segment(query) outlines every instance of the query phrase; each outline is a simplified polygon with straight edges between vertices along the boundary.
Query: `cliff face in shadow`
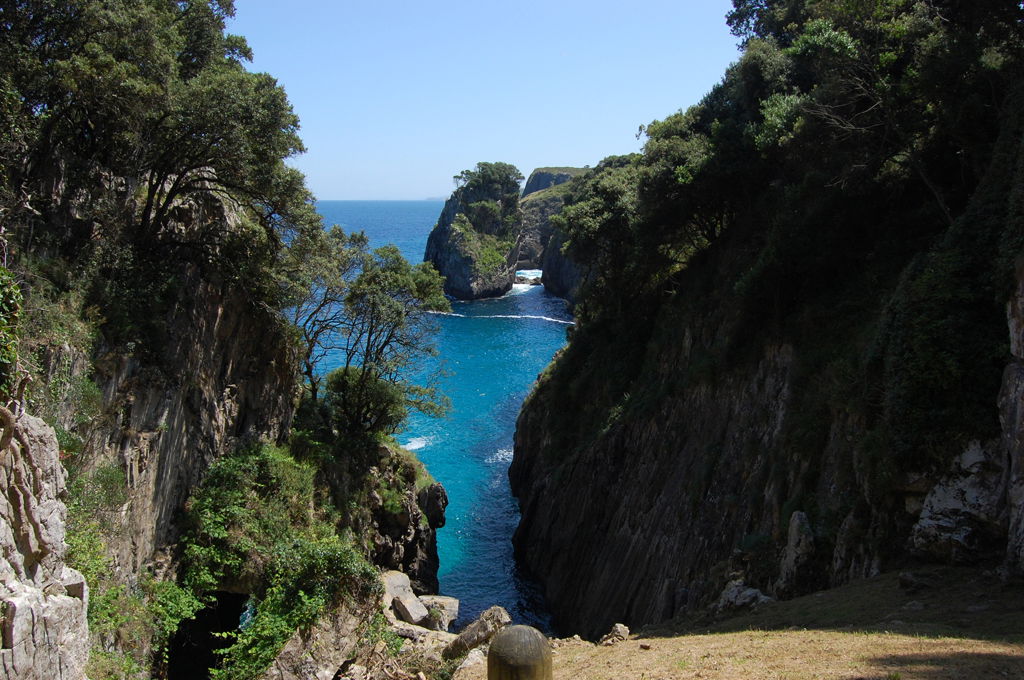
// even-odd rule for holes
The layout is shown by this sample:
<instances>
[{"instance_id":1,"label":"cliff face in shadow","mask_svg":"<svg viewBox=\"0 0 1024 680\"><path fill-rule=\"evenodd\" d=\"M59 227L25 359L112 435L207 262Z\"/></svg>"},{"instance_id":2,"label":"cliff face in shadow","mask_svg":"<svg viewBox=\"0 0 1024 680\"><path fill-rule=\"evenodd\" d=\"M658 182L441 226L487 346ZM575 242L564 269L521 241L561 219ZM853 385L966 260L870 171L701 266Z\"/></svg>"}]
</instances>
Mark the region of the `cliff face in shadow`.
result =
<instances>
[{"instance_id":1,"label":"cliff face in shadow","mask_svg":"<svg viewBox=\"0 0 1024 680\"><path fill-rule=\"evenodd\" d=\"M158 357L126 354L123 347L99 347L92 378L103 394L102 415L91 424L85 437L90 467L113 463L125 471L128 492L121 527L108 547L126 577L132 578L178 539L176 519L212 461L243 443L264 439L277 443L287 438L295 398L298 354L282 323L273 312L254 304L248 290L220 277L212 277L196 263L183 263L176 274L180 279L174 303L168 306L159 336L160 348Z\"/></svg>"},{"instance_id":2,"label":"cliff face in shadow","mask_svg":"<svg viewBox=\"0 0 1024 680\"><path fill-rule=\"evenodd\" d=\"M1024 238L1022 183L1021 119L1011 102L987 170L957 219L937 226L928 240L860 242L841 251L814 250L814 268L841 256L849 276L832 278L818 292L801 288L800 278L814 271L779 273L778 288L753 295L739 283L761 255L750 244L755 231L739 227L726 234L650 295L640 293L615 313L587 317L525 404L518 422L510 478L523 515L513 541L519 561L541 580L559 632L597 637L617 621L633 626L664 621L715 602L728 583L736 580L776 597L787 597L877 574L912 559L999 566L1007 575L1022 576L1021 393L1021 268L1011 266Z\"/></svg>"}]
</instances>

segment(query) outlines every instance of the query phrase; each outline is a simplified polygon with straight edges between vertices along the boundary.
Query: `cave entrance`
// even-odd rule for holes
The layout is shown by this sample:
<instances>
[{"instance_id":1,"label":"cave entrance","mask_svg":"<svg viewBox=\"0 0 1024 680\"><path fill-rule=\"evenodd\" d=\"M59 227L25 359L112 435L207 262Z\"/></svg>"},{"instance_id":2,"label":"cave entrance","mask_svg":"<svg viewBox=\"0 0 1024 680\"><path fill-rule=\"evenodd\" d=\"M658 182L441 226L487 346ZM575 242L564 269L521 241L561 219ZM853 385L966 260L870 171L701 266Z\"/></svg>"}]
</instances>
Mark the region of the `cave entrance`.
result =
<instances>
[{"instance_id":1,"label":"cave entrance","mask_svg":"<svg viewBox=\"0 0 1024 680\"><path fill-rule=\"evenodd\" d=\"M220 658L216 651L230 645L232 641L216 634L238 630L250 595L215 591L213 604L199 611L193 619L182 622L169 644L167 674L167 680L196 680L208 678L210 669L216 667Z\"/></svg>"}]
</instances>

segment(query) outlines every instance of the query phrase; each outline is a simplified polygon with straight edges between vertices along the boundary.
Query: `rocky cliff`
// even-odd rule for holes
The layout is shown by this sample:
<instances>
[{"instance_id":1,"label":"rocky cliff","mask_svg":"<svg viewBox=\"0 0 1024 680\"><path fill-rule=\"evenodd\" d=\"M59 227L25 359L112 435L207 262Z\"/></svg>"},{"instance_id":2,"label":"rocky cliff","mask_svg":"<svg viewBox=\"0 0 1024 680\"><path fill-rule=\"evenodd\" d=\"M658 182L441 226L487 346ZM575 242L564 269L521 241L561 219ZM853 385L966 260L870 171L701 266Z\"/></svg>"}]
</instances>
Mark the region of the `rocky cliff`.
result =
<instances>
[{"instance_id":1,"label":"rocky cliff","mask_svg":"<svg viewBox=\"0 0 1024 680\"><path fill-rule=\"evenodd\" d=\"M288 440L298 384L296 345L280 314L256 301L246 285L203 264L186 259L174 266L173 299L162 307L164 316L148 320L152 330L144 343L123 344L101 343L91 364L91 378L101 392L99 416L80 427L85 449L78 457L76 473L86 479L98 469L124 472L118 507L107 510L104 543L115 581L134 589L149 577L174 580L178 575L184 515L187 503L205 479L212 462L258 440L281 444ZM443 524L444 491L440 486L419 504L413 479L390 478L383 485L403 497L402 512L389 514L379 507L368 509L374 519L350 528L364 538L367 554L383 566L408 569L425 591L436 590L438 562L434 529ZM212 215L208 204L200 213L192 203L184 203L177 212L180 232L189 232L200 220L213 220L233 230L237 216L221 207ZM123 647L140 660L148 657L149 639L132 639L127 642L103 640L105 646ZM245 597L259 584L231 581L218 587ZM352 489L366 483L367 469L352 470ZM81 371L91 363L76 359L65 363ZM325 643L308 635L303 639L318 647ZM363 611L350 625L361 624L368 614ZM352 499L345 497L338 501L346 507Z\"/></svg>"},{"instance_id":2,"label":"rocky cliff","mask_svg":"<svg viewBox=\"0 0 1024 680\"><path fill-rule=\"evenodd\" d=\"M127 499L120 513L120 526L108 546L119 571L133 579L163 551L174 544L180 530L175 521L212 461L244 442L262 438L277 442L287 437L295 396L297 368L295 349L281 321L270 311L255 304L245 287L210 274L198 263L183 263L177 274L176 298L162 320L157 360L125 352L121 347L99 347L94 364L94 380L103 394L103 412L88 428L86 439L88 469L112 463L124 470L127 483Z\"/></svg>"},{"instance_id":3,"label":"rocky cliff","mask_svg":"<svg viewBox=\"0 0 1024 680\"><path fill-rule=\"evenodd\" d=\"M0 668L10 680L82 680L89 653L89 636L86 618L88 588L81 574L67 566L65 559L66 473L61 463L54 431L42 421L22 412L18 418L4 425L0 447Z\"/></svg>"},{"instance_id":4,"label":"rocky cliff","mask_svg":"<svg viewBox=\"0 0 1024 680\"><path fill-rule=\"evenodd\" d=\"M455 179L461 183L446 202L438 221L429 235L424 257L424 262L430 262L445 279L445 293L458 299L475 299L499 296L511 289L519 256L518 226L520 219L518 189L522 176L515 167L502 163L478 163L475 170L467 170Z\"/></svg>"},{"instance_id":5,"label":"rocky cliff","mask_svg":"<svg viewBox=\"0 0 1024 680\"><path fill-rule=\"evenodd\" d=\"M581 175L585 172L585 168L563 167L546 167L535 169L530 175L526 182L521 196L524 198L536 192L567 182L574 177Z\"/></svg>"},{"instance_id":6,"label":"rocky cliff","mask_svg":"<svg viewBox=\"0 0 1024 680\"><path fill-rule=\"evenodd\" d=\"M914 559L1001 565L1007 575L1021 575L1024 502L1022 478L1021 268L1006 265L1020 252L1022 239L1022 125L1012 105L988 170L961 216L920 249L867 247L857 278L829 283L828 299L807 292L801 308L796 287L779 286L791 297L761 299L775 315L744 305L736 274L750 266L749 232L721 240L676 277L670 294L638 295L618 320L606 317L575 329L569 346L527 401L518 421L510 478L523 514L514 539L518 559L542 581L558 630L596 637L617 621L633 625L664 621L714 602L727 584L738 582L782 598L872 575Z\"/></svg>"},{"instance_id":7,"label":"rocky cliff","mask_svg":"<svg viewBox=\"0 0 1024 680\"><path fill-rule=\"evenodd\" d=\"M565 178L545 188L524 195L520 202L522 213L519 260L518 267L522 269L541 269L548 256L548 245L554 229L550 219L561 211L570 175L565 174L551 179ZM530 175L532 181L538 171Z\"/></svg>"}]
</instances>

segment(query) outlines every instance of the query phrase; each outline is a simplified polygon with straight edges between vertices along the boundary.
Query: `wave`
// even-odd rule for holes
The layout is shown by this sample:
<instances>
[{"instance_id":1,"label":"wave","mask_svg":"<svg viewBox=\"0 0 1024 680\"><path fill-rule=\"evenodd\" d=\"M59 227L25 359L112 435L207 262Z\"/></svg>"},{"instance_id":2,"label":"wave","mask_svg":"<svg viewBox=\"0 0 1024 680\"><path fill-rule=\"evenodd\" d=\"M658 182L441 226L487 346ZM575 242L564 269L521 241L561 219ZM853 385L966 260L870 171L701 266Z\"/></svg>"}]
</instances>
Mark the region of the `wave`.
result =
<instances>
[{"instance_id":1,"label":"wave","mask_svg":"<svg viewBox=\"0 0 1024 680\"><path fill-rule=\"evenodd\" d=\"M530 284L523 284L517 283L512 285L512 289L505 295L510 296L520 295L527 294L537 286Z\"/></svg>"},{"instance_id":2,"label":"wave","mask_svg":"<svg viewBox=\"0 0 1024 680\"><path fill-rule=\"evenodd\" d=\"M542 269L528 269L526 270L518 270L515 272L516 276L521 276L527 278L540 278L542 275Z\"/></svg>"},{"instance_id":3,"label":"wave","mask_svg":"<svg viewBox=\"0 0 1024 680\"><path fill-rule=\"evenodd\" d=\"M574 321L560 319L539 315L470 315L451 312L428 312L436 315L463 318L493 318L516 319L529 319L542 320L567 325L575 325Z\"/></svg>"},{"instance_id":4,"label":"wave","mask_svg":"<svg viewBox=\"0 0 1024 680\"><path fill-rule=\"evenodd\" d=\"M510 448L503 448L498 450L486 458L485 462L490 464L499 463L511 463L513 456L513 450Z\"/></svg>"},{"instance_id":5,"label":"wave","mask_svg":"<svg viewBox=\"0 0 1024 680\"><path fill-rule=\"evenodd\" d=\"M431 437L414 437L402 446L409 451L415 451L424 448L433 442Z\"/></svg>"}]
</instances>

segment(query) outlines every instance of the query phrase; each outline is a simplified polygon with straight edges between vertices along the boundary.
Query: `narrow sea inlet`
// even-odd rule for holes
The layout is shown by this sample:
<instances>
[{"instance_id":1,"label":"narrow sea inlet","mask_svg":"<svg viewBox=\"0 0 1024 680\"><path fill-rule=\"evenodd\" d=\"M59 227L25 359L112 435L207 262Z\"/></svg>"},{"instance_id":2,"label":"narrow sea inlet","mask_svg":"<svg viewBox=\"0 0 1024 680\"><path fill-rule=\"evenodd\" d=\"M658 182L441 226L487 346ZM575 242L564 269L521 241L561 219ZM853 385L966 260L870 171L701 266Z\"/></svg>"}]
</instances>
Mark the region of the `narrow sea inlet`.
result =
<instances>
[{"instance_id":1,"label":"narrow sea inlet","mask_svg":"<svg viewBox=\"0 0 1024 680\"><path fill-rule=\"evenodd\" d=\"M511 460L515 419L535 379L566 341L566 330L571 321L564 302L545 292L543 287L517 284L509 294L497 299L453 303L452 314L438 315L437 360L445 371L440 387L453 404L448 418L438 419L414 413L397 439L407 448L414 451L450 494L446 526L438 532L441 593L461 599L460 623L470 621L490 605L503 605L517 622L549 629L544 603L533 585L518 572L513 561L511 537L519 518L518 507L508 488L507 469ZM320 201L317 205L327 224L338 224L347 232L363 230L374 247L393 242L411 263L422 261L427 237L441 210L443 201Z\"/></svg>"}]
</instances>

